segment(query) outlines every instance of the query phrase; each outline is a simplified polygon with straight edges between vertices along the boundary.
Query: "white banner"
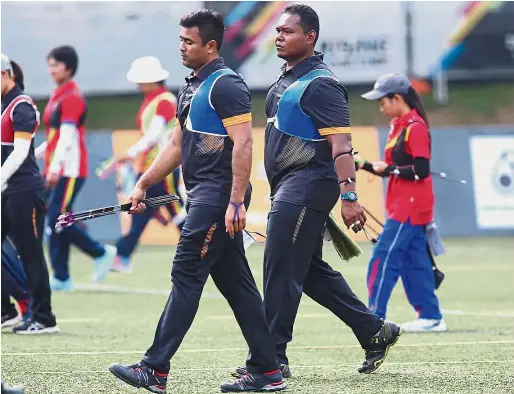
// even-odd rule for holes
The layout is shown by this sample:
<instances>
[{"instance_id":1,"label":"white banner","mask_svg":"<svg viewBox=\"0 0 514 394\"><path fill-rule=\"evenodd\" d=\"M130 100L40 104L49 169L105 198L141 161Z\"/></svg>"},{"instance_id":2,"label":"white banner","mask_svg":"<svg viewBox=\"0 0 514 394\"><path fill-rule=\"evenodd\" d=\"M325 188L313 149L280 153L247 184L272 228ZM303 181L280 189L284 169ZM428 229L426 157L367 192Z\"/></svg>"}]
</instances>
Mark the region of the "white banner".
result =
<instances>
[{"instance_id":1,"label":"white banner","mask_svg":"<svg viewBox=\"0 0 514 394\"><path fill-rule=\"evenodd\" d=\"M514 32L508 33L508 2L412 2L313 1L307 2L319 14L321 30L316 49L325 53L325 61L341 81L346 84L371 83L387 72L407 72L406 17L409 10L412 16L413 73L418 77L428 77L441 62L472 73L477 66L480 70L508 68L511 64L505 59L514 56ZM27 92L37 97L48 95L53 86L47 72L46 56L53 47L66 44L75 46L80 56L77 81L85 92L91 94L122 94L136 91L135 86L127 81L125 75L132 61L138 56L153 55L159 57L165 68L170 71L169 86L176 89L181 86L189 70L182 66L179 54L179 19L183 14L203 6L203 1L139 1L37 2L2 2L2 52L21 64L25 73ZM249 1L245 2L210 2L211 6L224 12L226 25L225 49L235 53L230 63L243 75L251 89L267 89L279 73L283 61L277 57L274 45L275 27L281 11L289 3L278 1L266 2ZM489 37L493 43L485 48L476 37L500 23L507 33Z\"/></svg>"},{"instance_id":2,"label":"white banner","mask_svg":"<svg viewBox=\"0 0 514 394\"><path fill-rule=\"evenodd\" d=\"M189 70L181 65L178 49L179 20L182 15L203 5L201 1L173 2L7 2L2 5L2 51L22 66L25 74L27 92L36 97L48 95L54 86L47 73L46 56L53 47L66 44L75 46L79 54L79 68L75 79L86 93L114 93L121 94L136 91L135 86L127 81L125 75L132 61L138 56L153 55L159 57L164 67L170 71L169 86L175 88L181 86ZM372 82L380 75L390 71L405 72L404 18L402 12L402 2L378 2L371 4L360 2L311 2L310 4L320 15L321 32L317 48L326 53L325 60L342 82L350 83ZM279 72L283 61L277 57L274 45L274 27L280 14L264 26L264 30L257 38L255 52L242 63L239 70L251 88L267 88ZM264 14L259 14L256 18L247 20L245 29L256 22Z\"/></svg>"},{"instance_id":3,"label":"white banner","mask_svg":"<svg viewBox=\"0 0 514 394\"><path fill-rule=\"evenodd\" d=\"M413 73L419 77L426 77L431 75L432 73L445 58L448 54L451 48L450 40L453 32L457 32L459 21L463 20L463 12L466 6L470 2L464 1L456 1L428 2L422 1L410 3L410 9L412 13L413 58Z\"/></svg>"},{"instance_id":4,"label":"white banner","mask_svg":"<svg viewBox=\"0 0 514 394\"><path fill-rule=\"evenodd\" d=\"M2 2L1 24L2 34L1 42L2 52L20 64L24 72L26 92L36 97L49 95L54 86L47 72L46 56L53 47L64 45L73 45L79 54L79 65L76 79L79 85L87 93L116 93L121 94L136 91L137 87L126 79L126 74L134 58L150 55L157 56L163 65L170 73L167 85L177 88L184 83L184 78L190 71L182 65L179 53L179 19L185 14L202 6L201 1L173 2L109 2L103 1L73 2Z\"/></svg>"},{"instance_id":5,"label":"white banner","mask_svg":"<svg viewBox=\"0 0 514 394\"><path fill-rule=\"evenodd\" d=\"M475 135L470 140L470 144L474 191L477 225L479 229L514 229L514 135Z\"/></svg>"},{"instance_id":6,"label":"white banner","mask_svg":"<svg viewBox=\"0 0 514 394\"><path fill-rule=\"evenodd\" d=\"M404 2L324 2L305 2L317 11L320 21L320 35L316 49L325 54L325 61L342 83L372 83L381 75L391 72L406 72L405 47ZM261 38L257 50L243 64L240 71L251 88L267 88L273 82L273 78L279 74L283 60L277 58L274 43L275 32L274 27L280 16L279 14L272 23L268 33Z\"/></svg>"}]
</instances>

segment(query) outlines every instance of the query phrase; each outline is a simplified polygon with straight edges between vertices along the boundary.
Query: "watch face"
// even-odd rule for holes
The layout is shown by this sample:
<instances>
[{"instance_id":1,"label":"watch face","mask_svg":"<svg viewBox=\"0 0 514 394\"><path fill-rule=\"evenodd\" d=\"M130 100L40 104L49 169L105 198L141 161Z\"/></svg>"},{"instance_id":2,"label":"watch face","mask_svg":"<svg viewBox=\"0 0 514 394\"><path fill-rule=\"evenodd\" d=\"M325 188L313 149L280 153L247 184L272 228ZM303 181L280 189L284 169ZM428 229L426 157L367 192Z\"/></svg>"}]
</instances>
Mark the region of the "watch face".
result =
<instances>
[{"instance_id":1,"label":"watch face","mask_svg":"<svg viewBox=\"0 0 514 394\"><path fill-rule=\"evenodd\" d=\"M342 198L347 201L354 202L352 201L357 201L358 197L356 192L347 192L342 195Z\"/></svg>"}]
</instances>

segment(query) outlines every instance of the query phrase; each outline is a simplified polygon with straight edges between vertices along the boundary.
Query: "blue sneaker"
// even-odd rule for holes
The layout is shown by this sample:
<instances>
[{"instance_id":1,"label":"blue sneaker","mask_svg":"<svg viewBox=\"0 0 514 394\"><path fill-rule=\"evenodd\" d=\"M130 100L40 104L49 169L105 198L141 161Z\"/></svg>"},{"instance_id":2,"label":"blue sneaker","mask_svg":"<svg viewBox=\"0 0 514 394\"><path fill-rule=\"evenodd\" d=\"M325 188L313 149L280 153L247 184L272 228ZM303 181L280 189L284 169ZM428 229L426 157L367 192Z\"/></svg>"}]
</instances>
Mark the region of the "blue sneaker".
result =
<instances>
[{"instance_id":1,"label":"blue sneaker","mask_svg":"<svg viewBox=\"0 0 514 394\"><path fill-rule=\"evenodd\" d=\"M73 288L71 277L63 281L58 279L54 277L50 277L50 287L52 291L72 292Z\"/></svg>"},{"instance_id":2,"label":"blue sneaker","mask_svg":"<svg viewBox=\"0 0 514 394\"><path fill-rule=\"evenodd\" d=\"M117 253L117 247L110 245L104 245L105 253L100 257L94 259L94 265L93 282L98 283L103 282L106 278L113 264L114 259Z\"/></svg>"},{"instance_id":3,"label":"blue sneaker","mask_svg":"<svg viewBox=\"0 0 514 394\"><path fill-rule=\"evenodd\" d=\"M127 274L132 272L132 268L130 260L130 258L117 255L114 260L113 264L111 268L111 271L121 273L127 273Z\"/></svg>"},{"instance_id":4,"label":"blue sneaker","mask_svg":"<svg viewBox=\"0 0 514 394\"><path fill-rule=\"evenodd\" d=\"M3 380L1 383L1 393L4 394L24 394L24 390L23 386L9 387L5 386Z\"/></svg>"}]
</instances>

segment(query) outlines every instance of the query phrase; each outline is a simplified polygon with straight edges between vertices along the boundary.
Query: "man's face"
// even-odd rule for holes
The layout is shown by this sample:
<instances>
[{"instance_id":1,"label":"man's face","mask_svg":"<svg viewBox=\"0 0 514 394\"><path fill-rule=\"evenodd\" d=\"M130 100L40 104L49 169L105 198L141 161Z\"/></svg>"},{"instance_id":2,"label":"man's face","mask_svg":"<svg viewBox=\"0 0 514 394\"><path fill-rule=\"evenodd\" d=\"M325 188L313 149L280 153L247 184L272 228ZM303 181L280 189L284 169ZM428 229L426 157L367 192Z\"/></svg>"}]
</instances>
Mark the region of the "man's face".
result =
<instances>
[{"instance_id":1,"label":"man's face","mask_svg":"<svg viewBox=\"0 0 514 394\"><path fill-rule=\"evenodd\" d=\"M52 79L56 84L60 84L67 80L71 78L71 70L67 70L65 63L60 62L53 58L48 58L48 70L50 75Z\"/></svg>"},{"instance_id":2,"label":"man's face","mask_svg":"<svg viewBox=\"0 0 514 394\"><path fill-rule=\"evenodd\" d=\"M277 56L285 60L291 60L305 55L313 46L316 35L314 31L304 32L302 27L300 24L300 17L297 15L284 13L281 17L276 27L276 32L275 43L277 50Z\"/></svg>"},{"instance_id":3,"label":"man's face","mask_svg":"<svg viewBox=\"0 0 514 394\"><path fill-rule=\"evenodd\" d=\"M182 28L180 35L180 49L182 64L187 67L194 70L199 68L208 62L209 55L212 51L212 40L204 45L200 36L198 27L195 26L190 28Z\"/></svg>"}]
</instances>

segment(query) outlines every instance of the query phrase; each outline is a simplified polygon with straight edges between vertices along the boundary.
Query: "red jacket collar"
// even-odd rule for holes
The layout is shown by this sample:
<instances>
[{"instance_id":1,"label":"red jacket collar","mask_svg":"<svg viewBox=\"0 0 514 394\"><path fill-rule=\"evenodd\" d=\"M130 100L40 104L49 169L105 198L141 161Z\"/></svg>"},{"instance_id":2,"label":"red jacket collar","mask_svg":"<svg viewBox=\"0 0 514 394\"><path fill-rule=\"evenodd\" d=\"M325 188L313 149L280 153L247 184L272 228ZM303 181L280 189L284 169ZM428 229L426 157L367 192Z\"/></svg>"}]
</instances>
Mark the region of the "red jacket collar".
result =
<instances>
[{"instance_id":1,"label":"red jacket collar","mask_svg":"<svg viewBox=\"0 0 514 394\"><path fill-rule=\"evenodd\" d=\"M415 122L420 122L424 124L425 124L425 122L421 116L418 113L416 109L412 109L411 111L404 115L400 117L393 118L390 123L390 124L396 128L397 127L402 126L402 127L406 126L410 123Z\"/></svg>"},{"instance_id":2,"label":"red jacket collar","mask_svg":"<svg viewBox=\"0 0 514 394\"><path fill-rule=\"evenodd\" d=\"M69 80L69 81L62 85L57 87L54 91L53 96L59 96L65 93L68 93L72 91L79 90L78 86L74 80Z\"/></svg>"}]
</instances>

